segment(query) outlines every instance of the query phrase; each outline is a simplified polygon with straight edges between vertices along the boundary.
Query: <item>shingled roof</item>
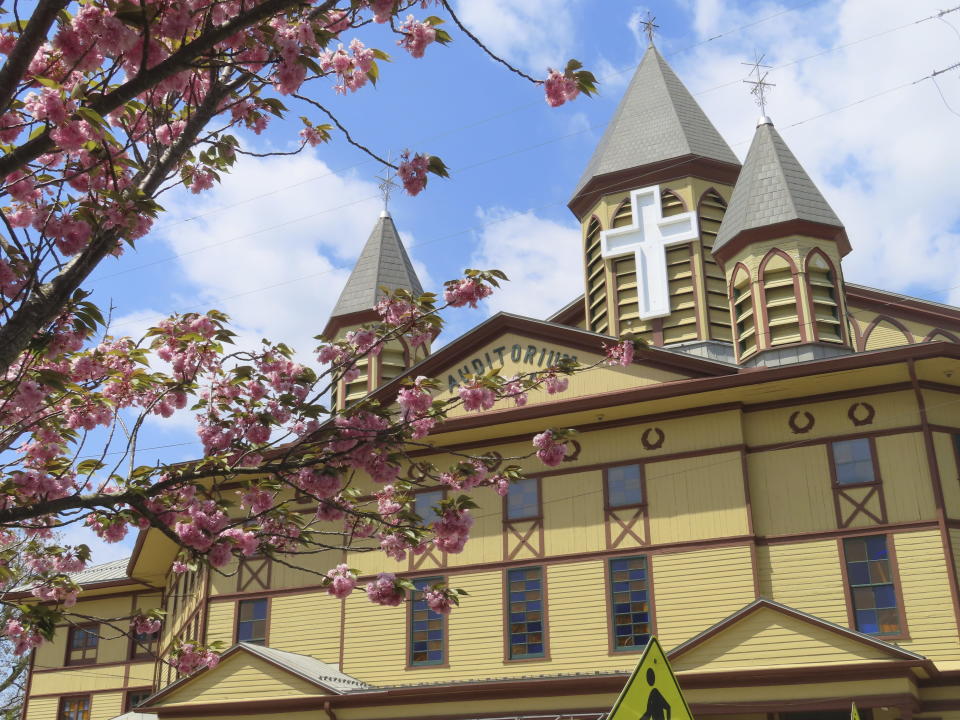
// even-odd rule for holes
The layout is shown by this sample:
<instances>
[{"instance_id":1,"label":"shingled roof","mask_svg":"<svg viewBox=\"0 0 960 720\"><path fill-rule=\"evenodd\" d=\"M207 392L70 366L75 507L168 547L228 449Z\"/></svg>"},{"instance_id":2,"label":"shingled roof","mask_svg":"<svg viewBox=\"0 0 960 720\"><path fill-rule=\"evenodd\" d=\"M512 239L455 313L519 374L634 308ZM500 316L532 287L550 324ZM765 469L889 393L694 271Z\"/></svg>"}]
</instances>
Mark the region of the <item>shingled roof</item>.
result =
<instances>
[{"instance_id":1,"label":"shingled roof","mask_svg":"<svg viewBox=\"0 0 960 720\"><path fill-rule=\"evenodd\" d=\"M393 290L401 288L418 295L424 291L400 239L396 226L388 213L383 212L375 225L330 316L335 317L372 309L383 295L381 285Z\"/></svg>"},{"instance_id":2,"label":"shingled roof","mask_svg":"<svg viewBox=\"0 0 960 720\"><path fill-rule=\"evenodd\" d=\"M843 225L768 118L763 118L758 126L720 228L713 250L715 254L743 231L799 220L837 228L842 232Z\"/></svg>"},{"instance_id":3,"label":"shingled roof","mask_svg":"<svg viewBox=\"0 0 960 720\"><path fill-rule=\"evenodd\" d=\"M575 190L576 197L592 179L612 173L671 159L693 155L739 166L739 160L658 50L652 44L647 50L584 172Z\"/></svg>"}]
</instances>

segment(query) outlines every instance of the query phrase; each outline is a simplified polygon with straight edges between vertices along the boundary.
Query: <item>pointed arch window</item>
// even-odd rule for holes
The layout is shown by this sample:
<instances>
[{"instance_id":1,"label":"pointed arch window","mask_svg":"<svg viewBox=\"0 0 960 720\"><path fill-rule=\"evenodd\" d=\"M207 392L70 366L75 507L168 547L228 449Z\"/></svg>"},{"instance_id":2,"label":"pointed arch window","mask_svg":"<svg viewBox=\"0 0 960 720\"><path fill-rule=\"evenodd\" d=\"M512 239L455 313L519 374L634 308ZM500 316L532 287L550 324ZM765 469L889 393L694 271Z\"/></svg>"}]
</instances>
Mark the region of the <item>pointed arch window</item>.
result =
<instances>
[{"instance_id":1,"label":"pointed arch window","mask_svg":"<svg viewBox=\"0 0 960 720\"><path fill-rule=\"evenodd\" d=\"M749 272L745 266L739 265L734 271L730 291L735 334L738 354L740 358L746 357L757 350L757 339L755 313Z\"/></svg>"},{"instance_id":2,"label":"pointed arch window","mask_svg":"<svg viewBox=\"0 0 960 720\"><path fill-rule=\"evenodd\" d=\"M607 293L605 271L605 263L601 253L601 243L600 239L601 227L599 221L594 217L589 221L584 241L586 278L587 314L590 328L595 332L606 333L608 329L607 304Z\"/></svg>"},{"instance_id":3,"label":"pointed arch window","mask_svg":"<svg viewBox=\"0 0 960 720\"><path fill-rule=\"evenodd\" d=\"M778 251L772 251L761 265L760 271L763 306L766 319L766 332L769 347L799 342L802 340L797 295L797 288L795 267L789 257Z\"/></svg>"},{"instance_id":4,"label":"pointed arch window","mask_svg":"<svg viewBox=\"0 0 960 720\"><path fill-rule=\"evenodd\" d=\"M716 189L710 188L701 195L698 205L698 219L700 230L700 237L710 330L710 337L720 340L731 341L730 315L726 302L727 292L725 274L714 259L712 252L719 228L727 208L726 202Z\"/></svg>"},{"instance_id":5,"label":"pointed arch window","mask_svg":"<svg viewBox=\"0 0 960 720\"><path fill-rule=\"evenodd\" d=\"M686 211L686 206L682 199L674 191L664 188L661 192L661 208L663 216L668 217L680 214Z\"/></svg>"},{"instance_id":6,"label":"pointed arch window","mask_svg":"<svg viewBox=\"0 0 960 720\"><path fill-rule=\"evenodd\" d=\"M842 322L840 313L839 296L833 265L825 255L816 249L807 258L807 278L813 324L817 340L829 342L843 342Z\"/></svg>"}]
</instances>

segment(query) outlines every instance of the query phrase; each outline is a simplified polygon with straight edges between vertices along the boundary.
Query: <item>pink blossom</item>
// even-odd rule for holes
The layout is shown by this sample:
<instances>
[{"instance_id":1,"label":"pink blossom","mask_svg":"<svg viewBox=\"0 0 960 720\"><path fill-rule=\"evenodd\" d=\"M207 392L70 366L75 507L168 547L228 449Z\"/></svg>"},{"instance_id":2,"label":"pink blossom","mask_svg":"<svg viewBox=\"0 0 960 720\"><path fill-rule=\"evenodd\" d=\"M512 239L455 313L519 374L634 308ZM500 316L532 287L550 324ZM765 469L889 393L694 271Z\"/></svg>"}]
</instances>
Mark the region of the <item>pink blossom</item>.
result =
<instances>
[{"instance_id":1,"label":"pink blossom","mask_svg":"<svg viewBox=\"0 0 960 720\"><path fill-rule=\"evenodd\" d=\"M313 127L305 127L300 132L301 138L312 147L315 147L326 140L326 138L322 132Z\"/></svg>"},{"instance_id":2,"label":"pink blossom","mask_svg":"<svg viewBox=\"0 0 960 720\"><path fill-rule=\"evenodd\" d=\"M502 476L495 476L492 480L494 482L494 486L496 493L502 497L509 495L509 480Z\"/></svg>"},{"instance_id":3,"label":"pink blossom","mask_svg":"<svg viewBox=\"0 0 960 720\"><path fill-rule=\"evenodd\" d=\"M377 356L382 348L382 344L378 343L378 337L374 331L367 329L360 329L346 333L345 338L346 342L353 347L357 355L363 355L369 353Z\"/></svg>"},{"instance_id":4,"label":"pink blossom","mask_svg":"<svg viewBox=\"0 0 960 720\"><path fill-rule=\"evenodd\" d=\"M387 297L382 299L376 304L375 309L385 323L397 327L402 325L416 318L417 309L415 305L405 300Z\"/></svg>"},{"instance_id":5,"label":"pink blossom","mask_svg":"<svg viewBox=\"0 0 960 720\"><path fill-rule=\"evenodd\" d=\"M514 376L506 381L502 389L502 393L505 397L509 397L513 399L516 406L523 406L527 404L528 400L528 396L524 389L519 376Z\"/></svg>"},{"instance_id":6,"label":"pink blossom","mask_svg":"<svg viewBox=\"0 0 960 720\"><path fill-rule=\"evenodd\" d=\"M156 135L158 142L165 146L170 146L182 133L185 127L186 122L182 120L178 120L171 123L166 123L161 125L157 128Z\"/></svg>"},{"instance_id":7,"label":"pink blossom","mask_svg":"<svg viewBox=\"0 0 960 720\"><path fill-rule=\"evenodd\" d=\"M199 170L194 170L192 177L192 181L189 187L193 194L197 194L204 190L211 188L213 186L214 176L211 172Z\"/></svg>"},{"instance_id":8,"label":"pink blossom","mask_svg":"<svg viewBox=\"0 0 960 720\"><path fill-rule=\"evenodd\" d=\"M428 24L417 21L413 15L408 15L407 19L400 25L399 30L405 36L397 43L402 47L408 51L414 58L422 58L426 47L436 39L436 30Z\"/></svg>"},{"instance_id":9,"label":"pink blossom","mask_svg":"<svg viewBox=\"0 0 960 720\"><path fill-rule=\"evenodd\" d=\"M633 362L635 351L634 342L630 340L625 340L620 343L615 345L604 345L606 356L606 364L613 365L629 366Z\"/></svg>"},{"instance_id":10,"label":"pink blossom","mask_svg":"<svg viewBox=\"0 0 960 720\"><path fill-rule=\"evenodd\" d=\"M450 598L443 592L436 590L426 590L423 594L428 607L434 612L446 615L450 613L452 608L452 604Z\"/></svg>"},{"instance_id":11,"label":"pink blossom","mask_svg":"<svg viewBox=\"0 0 960 720\"><path fill-rule=\"evenodd\" d=\"M171 566L171 570L176 574L181 574L185 573L188 569L187 565L181 561L175 561Z\"/></svg>"},{"instance_id":12,"label":"pink blossom","mask_svg":"<svg viewBox=\"0 0 960 720\"><path fill-rule=\"evenodd\" d=\"M432 397L422 386L427 378L419 375L411 386L403 387L398 393L397 401L405 420L410 420L428 411L432 405Z\"/></svg>"},{"instance_id":13,"label":"pink blossom","mask_svg":"<svg viewBox=\"0 0 960 720\"><path fill-rule=\"evenodd\" d=\"M7 143L11 143L18 137L22 130L23 122L22 118L16 112L8 112L0 116L0 142Z\"/></svg>"},{"instance_id":14,"label":"pink blossom","mask_svg":"<svg viewBox=\"0 0 960 720\"><path fill-rule=\"evenodd\" d=\"M342 480L337 474L311 468L301 468L293 481L300 489L315 498L324 499L333 497L342 487Z\"/></svg>"},{"instance_id":15,"label":"pink blossom","mask_svg":"<svg viewBox=\"0 0 960 720\"><path fill-rule=\"evenodd\" d=\"M13 641L14 647L14 654L20 656L39 646L43 641L42 635L37 630L33 629L27 630L16 618L9 618L4 629L7 636Z\"/></svg>"},{"instance_id":16,"label":"pink blossom","mask_svg":"<svg viewBox=\"0 0 960 720\"><path fill-rule=\"evenodd\" d=\"M374 20L378 23L384 23L389 22L395 8L395 0L366 0L374 15Z\"/></svg>"},{"instance_id":17,"label":"pink blossom","mask_svg":"<svg viewBox=\"0 0 960 720\"><path fill-rule=\"evenodd\" d=\"M451 307L461 307L468 304L472 308L476 308L478 302L492 294L492 288L478 280L473 278L468 278L448 283L444 293L444 299Z\"/></svg>"},{"instance_id":18,"label":"pink blossom","mask_svg":"<svg viewBox=\"0 0 960 720\"><path fill-rule=\"evenodd\" d=\"M235 527L225 530L221 535L222 538L229 539L235 543L236 548L240 550L241 554L248 557L254 555L258 552L260 542L256 534L250 531Z\"/></svg>"},{"instance_id":19,"label":"pink blossom","mask_svg":"<svg viewBox=\"0 0 960 720\"><path fill-rule=\"evenodd\" d=\"M544 84L547 103L552 107L558 107L568 101L574 100L578 95L580 91L575 80L564 75L555 70L550 69L546 80Z\"/></svg>"},{"instance_id":20,"label":"pink blossom","mask_svg":"<svg viewBox=\"0 0 960 720\"><path fill-rule=\"evenodd\" d=\"M330 584L327 589L329 594L339 599L345 598L351 594L357 583L357 579L355 575L346 564L339 564L325 575L330 579Z\"/></svg>"},{"instance_id":21,"label":"pink blossom","mask_svg":"<svg viewBox=\"0 0 960 720\"><path fill-rule=\"evenodd\" d=\"M458 553L462 551L469 537L469 531L475 521L468 510L458 510L448 509L433 525L435 536L434 542L438 548L450 553Z\"/></svg>"},{"instance_id":22,"label":"pink blossom","mask_svg":"<svg viewBox=\"0 0 960 720\"><path fill-rule=\"evenodd\" d=\"M158 632L161 626L161 620L141 615L135 615L131 622L131 625L135 634L142 635L151 635Z\"/></svg>"},{"instance_id":23,"label":"pink blossom","mask_svg":"<svg viewBox=\"0 0 960 720\"><path fill-rule=\"evenodd\" d=\"M559 376L553 373L548 373L543 380L548 394L554 394L563 392L568 388L569 380L567 377Z\"/></svg>"},{"instance_id":24,"label":"pink blossom","mask_svg":"<svg viewBox=\"0 0 960 720\"><path fill-rule=\"evenodd\" d=\"M470 411L475 411L488 410L492 408L496 399L495 393L490 389L482 386L478 380L459 387L458 394L463 402L465 410Z\"/></svg>"},{"instance_id":25,"label":"pink blossom","mask_svg":"<svg viewBox=\"0 0 960 720\"><path fill-rule=\"evenodd\" d=\"M410 424L412 439L420 439L427 436L436 424L436 420L430 417L425 417L412 421Z\"/></svg>"},{"instance_id":26,"label":"pink blossom","mask_svg":"<svg viewBox=\"0 0 960 720\"><path fill-rule=\"evenodd\" d=\"M230 561L232 557L232 547L229 543L221 542L214 545L208 552L208 557L210 564L215 568L225 567Z\"/></svg>"},{"instance_id":27,"label":"pink blossom","mask_svg":"<svg viewBox=\"0 0 960 720\"><path fill-rule=\"evenodd\" d=\"M566 445L565 441L557 442L553 433L551 430L547 430L533 437L533 445L537 450L536 455L544 464L551 467L559 465L566 456Z\"/></svg>"},{"instance_id":28,"label":"pink blossom","mask_svg":"<svg viewBox=\"0 0 960 720\"><path fill-rule=\"evenodd\" d=\"M401 156L401 161L397 168L397 173L400 178L406 192L412 196L416 196L426 187L429 164L429 157L422 154L415 154L411 160L409 151L405 151Z\"/></svg>"},{"instance_id":29,"label":"pink blossom","mask_svg":"<svg viewBox=\"0 0 960 720\"><path fill-rule=\"evenodd\" d=\"M366 592L369 599L373 602L381 605L392 606L399 606L404 600L405 593L402 588L396 584L396 576L392 573L379 573L376 580L371 582L366 585Z\"/></svg>"}]
</instances>

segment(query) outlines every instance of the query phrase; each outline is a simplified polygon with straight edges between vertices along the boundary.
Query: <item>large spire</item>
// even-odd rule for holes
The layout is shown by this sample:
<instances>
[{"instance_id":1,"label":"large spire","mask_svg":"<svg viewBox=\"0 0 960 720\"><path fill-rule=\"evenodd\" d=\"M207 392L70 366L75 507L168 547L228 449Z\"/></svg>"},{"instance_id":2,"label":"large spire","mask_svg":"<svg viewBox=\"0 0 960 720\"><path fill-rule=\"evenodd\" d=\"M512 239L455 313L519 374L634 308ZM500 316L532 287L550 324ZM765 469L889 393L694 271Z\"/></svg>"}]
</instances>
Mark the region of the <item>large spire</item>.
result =
<instances>
[{"instance_id":1,"label":"large spire","mask_svg":"<svg viewBox=\"0 0 960 720\"><path fill-rule=\"evenodd\" d=\"M382 211L332 312L325 334L330 334L331 328L335 333L335 325L352 324L357 320L364 321L357 315L365 313L373 314L375 305L383 295L382 286L394 290L402 288L416 295L424 291L403 245L396 227L389 213Z\"/></svg>"},{"instance_id":2,"label":"large spire","mask_svg":"<svg viewBox=\"0 0 960 720\"><path fill-rule=\"evenodd\" d=\"M749 242L766 239L762 236L778 237L788 234L803 234L835 241L842 256L847 254L850 248L842 223L767 117L762 116L713 247L713 255L721 260L730 256L743 241Z\"/></svg>"},{"instance_id":3,"label":"large spire","mask_svg":"<svg viewBox=\"0 0 960 720\"><path fill-rule=\"evenodd\" d=\"M652 44L646 52L576 188L570 207L579 217L600 194L652 184L666 179L663 170L674 177L690 175L689 162L699 159L715 166L732 181L739 166L738 159L657 49Z\"/></svg>"}]
</instances>

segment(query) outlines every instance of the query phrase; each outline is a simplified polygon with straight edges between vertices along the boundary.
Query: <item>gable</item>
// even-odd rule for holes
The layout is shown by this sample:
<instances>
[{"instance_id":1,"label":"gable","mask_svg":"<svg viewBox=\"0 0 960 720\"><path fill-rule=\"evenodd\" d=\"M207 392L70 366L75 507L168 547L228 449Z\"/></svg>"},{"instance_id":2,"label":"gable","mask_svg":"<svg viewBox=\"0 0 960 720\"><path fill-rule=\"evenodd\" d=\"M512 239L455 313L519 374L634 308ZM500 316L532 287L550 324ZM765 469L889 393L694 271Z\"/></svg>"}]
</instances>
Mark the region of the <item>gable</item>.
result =
<instances>
[{"instance_id":1,"label":"gable","mask_svg":"<svg viewBox=\"0 0 960 720\"><path fill-rule=\"evenodd\" d=\"M813 618L769 607L761 607L731 622L718 632L687 648L682 646L671 653L671 663L676 671L714 672L747 668L767 668L806 665L841 665L888 660L902 660L904 656L898 650Z\"/></svg>"},{"instance_id":2,"label":"gable","mask_svg":"<svg viewBox=\"0 0 960 720\"><path fill-rule=\"evenodd\" d=\"M583 366L589 366L602 361L602 340L598 337L595 342L598 352L593 352L561 342L514 332L506 332L470 351L451 358L450 362L435 374L441 386L438 398L445 399L454 394L467 375L486 373L495 369L505 378L545 370L561 361L569 358ZM690 378L690 373L645 364L640 361L628 367L602 365L569 377L569 388L563 392L552 396L542 390L529 393L528 405L550 401L603 393ZM512 399L498 402L497 409L504 409L514 406ZM458 408L451 416L462 413Z\"/></svg>"},{"instance_id":3,"label":"gable","mask_svg":"<svg viewBox=\"0 0 960 720\"><path fill-rule=\"evenodd\" d=\"M174 687L164 696L150 705L161 707L198 703L235 702L239 700L265 700L307 695L317 696L332 694L322 688L300 677L249 652L239 651L225 656L215 668L200 672L184 681L179 687Z\"/></svg>"}]
</instances>

